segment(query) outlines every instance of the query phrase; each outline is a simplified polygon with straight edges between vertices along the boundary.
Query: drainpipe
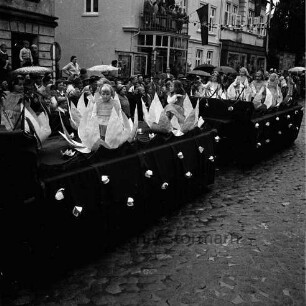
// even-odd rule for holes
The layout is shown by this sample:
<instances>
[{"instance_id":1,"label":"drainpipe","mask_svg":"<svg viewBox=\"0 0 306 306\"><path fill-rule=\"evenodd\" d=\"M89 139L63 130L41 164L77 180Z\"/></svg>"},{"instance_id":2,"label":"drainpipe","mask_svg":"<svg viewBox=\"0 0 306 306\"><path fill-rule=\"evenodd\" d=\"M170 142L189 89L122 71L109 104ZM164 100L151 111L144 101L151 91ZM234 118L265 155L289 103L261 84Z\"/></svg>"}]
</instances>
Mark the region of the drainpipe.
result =
<instances>
[{"instance_id":1,"label":"drainpipe","mask_svg":"<svg viewBox=\"0 0 306 306\"><path fill-rule=\"evenodd\" d=\"M221 56L222 50L221 33L221 27L223 23L222 15L223 11L223 1L225 0L221 0L220 10L219 19L220 28L219 29L219 35L218 35L220 47L218 48L220 48L219 57L219 66L221 66Z\"/></svg>"},{"instance_id":2,"label":"drainpipe","mask_svg":"<svg viewBox=\"0 0 306 306\"><path fill-rule=\"evenodd\" d=\"M134 37L135 37L140 34L140 29L138 29L138 32L136 34L132 35L131 36L130 48L130 52L132 52L132 48L133 42Z\"/></svg>"}]
</instances>

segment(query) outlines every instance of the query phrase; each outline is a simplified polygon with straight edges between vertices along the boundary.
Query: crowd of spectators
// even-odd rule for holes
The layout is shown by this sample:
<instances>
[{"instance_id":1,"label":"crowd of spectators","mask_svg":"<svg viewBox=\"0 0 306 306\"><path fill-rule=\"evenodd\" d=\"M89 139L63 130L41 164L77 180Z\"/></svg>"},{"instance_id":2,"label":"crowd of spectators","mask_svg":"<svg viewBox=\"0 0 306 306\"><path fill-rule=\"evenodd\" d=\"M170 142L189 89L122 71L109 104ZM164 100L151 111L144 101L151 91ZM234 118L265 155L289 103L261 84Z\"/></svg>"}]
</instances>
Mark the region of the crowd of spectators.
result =
<instances>
[{"instance_id":1,"label":"crowd of spectators","mask_svg":"<svg viewBox=\"0 0 306 306\"><path fill-rule=\"evenodd\" d=\"M171 94L171 87L174 80L178 80L188 95L199 97L210 97L224 99L245 99L247 90L253 91L253 97L261 90L266 88L272 93L275 105L286 97L304 97L304 91L305 73L298 75L294 75L287 72L283 73L275 73L274 70L263 72L259 71L251 77L245 68L241 68L238 76L231 74L224 74L214 71L210 77L193 77L180 74L175 78L168 69L165 73L157 75L136 75L126 79L111 75L94 75L89 77L86 68L80 68L76 56L72 56L71 61L63 69L63 78L54 80L50 73L42 75L24 75L6 74L6 79L2 78L0 86L1 98L0 108L2 121L4 112L16 126L16 119L21 109L20 102L28 103L36 114L44 110L48 115L53 132L57 133L61 126L59 112L69 127L69 112L68 103L73 103L77 106L80 97L84 92L84 102L88 104L88 96L93 95L105 84L110 85L113 91L117 93L123 111L129 119L133 117L137 106L139 119L142 120L142 100L148 109L156 93L164 107L169 103L168 99ZM0 58L2 71L9 65L8 61L5 56ZM233 89L234 95L230 97L230 89ZM5 49L2 44L1 50Z\"/></svg>"}]
</instances>

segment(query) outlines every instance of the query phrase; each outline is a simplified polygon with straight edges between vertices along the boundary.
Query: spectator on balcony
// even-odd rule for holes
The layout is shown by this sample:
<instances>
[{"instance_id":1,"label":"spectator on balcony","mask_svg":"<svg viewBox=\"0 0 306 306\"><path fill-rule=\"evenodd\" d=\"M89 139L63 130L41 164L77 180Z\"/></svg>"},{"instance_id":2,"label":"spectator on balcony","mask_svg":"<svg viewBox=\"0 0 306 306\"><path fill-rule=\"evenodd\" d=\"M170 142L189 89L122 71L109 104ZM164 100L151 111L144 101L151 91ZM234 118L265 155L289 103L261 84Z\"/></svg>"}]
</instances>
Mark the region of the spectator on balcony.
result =
<instances>
[{"instance_id":1,"label":"spectator on balcony","mask_svg":"<svg viewBox=\"0 0 306 306\"><path fill-rule=\"evenodd\" d=\"M153 5L153 1L151 0L145 0L144 5L144 14L146 15L153 16L154 9Z\"/></svg>"},{"instance_id":2,"label":"spectator on balcony","mask_svg":"<svg viewBox=\"0 0 306 306\"><path fill-rule=\"evenodd\" d=\"M176 22L177 30L178 33L181 33L183 26L184 23L188 22L188 17L186 13L183 9L183 8L180 7L177 12L177 18Z\"/></svg>"},{"instance_id":3,"label":"spectator on balcony","mask_svg":"<svg viewBox=\"0 0 306 306\"><path fill-rule=\"evenodd\" d=\"M5 44L1 44L0 47L0 81L6 80L7 82L8 78L8 75L10 68L9 58L7 52L7 47Z\"/></svg>"},{"instance_id":4,"label":"spectator on balcony","mask_svg":"<svg viewBox=\"0 0 306 306\"><path fill-rule=\"evenodd\" d=\"M166 11L166 4L162 2L159 2L159 9L158 13L163 16L166 16L167 12Z\"/></svg>"},{"instance_id":5,"label":"spectator on balcony","mask_svg":"<svg viewBox=\"0 0 306 306\"><path fill-rule=\"evenodd\" d=\"M39 66L39 53L37 45L33 44L31 46L31 52L33 60L33 65L35 66Z\"/></svg>"},{"instance_id":6,"label":"spectator on balcony","mask_svg":"<svg viewBox=\"0 0 306 306\"><path fill-rule=\"evenodd\" d=\"M159 12L159 8L160 0L156 0L153 4L153 14L156 16Z\"/></svg>"},{"instance_id":7,"label":"spectator on balcony","mask_svg":"<svg viewBox=\"0 0 306 306\"><path fill-rule=\"evenodd\" d=\"M24 40L26 41L23 41L23 47L20 51L19 55L20 63L21 67L32 66L33 63L33 59L32 57L31 50L29 49L29 45L30 47L29 41Z\"/></svg>"},{"instance_id":8,"label":"spectator on balcony","mask_svg":"<svg viewBox=\"0 0 306 306\"><path fill-rule=\"evenodd\" d=\"M165 2L167 7L171 7L175 5L175 0L166 0Z\"/></svg>"}]
</instances>

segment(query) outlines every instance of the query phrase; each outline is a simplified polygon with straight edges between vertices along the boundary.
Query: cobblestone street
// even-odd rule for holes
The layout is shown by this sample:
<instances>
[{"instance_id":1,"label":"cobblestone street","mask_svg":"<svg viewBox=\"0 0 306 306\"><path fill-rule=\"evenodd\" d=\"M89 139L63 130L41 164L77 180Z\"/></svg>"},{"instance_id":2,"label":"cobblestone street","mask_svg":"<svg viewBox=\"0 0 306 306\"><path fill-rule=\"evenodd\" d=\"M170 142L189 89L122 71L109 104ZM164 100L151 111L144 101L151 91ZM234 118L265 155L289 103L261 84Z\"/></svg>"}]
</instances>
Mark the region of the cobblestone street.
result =
<instances>
[{"instance_id":1,"label":"cobblestone street","mask_svg":"<svg viewBox=\"0 0 306 306\"><path fill-rule=\"evenodd\" d=\"M161 219L159 223L137 237L133 237L99 260L70 272L68 276L44 290L40 289L35 292L21 291L18 296L3 299L3 305L133 305L282 305L305 305L305 260L304 256L305 183L305 123L303 119L301 131L294 145L277 153L248 170L243 171L237 167L233 166L217 170L215 183L207 193L184 207L172 217Z\"/></svg>"}]
</instances>

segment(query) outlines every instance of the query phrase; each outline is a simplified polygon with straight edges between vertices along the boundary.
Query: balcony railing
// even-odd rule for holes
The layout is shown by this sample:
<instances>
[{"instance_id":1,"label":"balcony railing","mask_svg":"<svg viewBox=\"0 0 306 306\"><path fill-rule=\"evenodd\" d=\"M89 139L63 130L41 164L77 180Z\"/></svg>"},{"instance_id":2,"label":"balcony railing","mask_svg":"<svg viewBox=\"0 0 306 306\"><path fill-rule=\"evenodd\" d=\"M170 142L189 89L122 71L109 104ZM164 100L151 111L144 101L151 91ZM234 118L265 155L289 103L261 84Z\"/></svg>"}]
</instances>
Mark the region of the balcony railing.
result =
<instances>
[{"instance_id":1,"label":"balcony railing","mask_svg":"<svg viewBox=\"0 0 306 306\"><path fill-rule=\"evenodd\" d=\"M163 15L149 15L145 14L141 16L141 18L140 29L144 31L153 31L170 32L184 35L188 35L188 20L187 22L182 18L174 18L173 16Z\"/></svg>"}]
</instances>

